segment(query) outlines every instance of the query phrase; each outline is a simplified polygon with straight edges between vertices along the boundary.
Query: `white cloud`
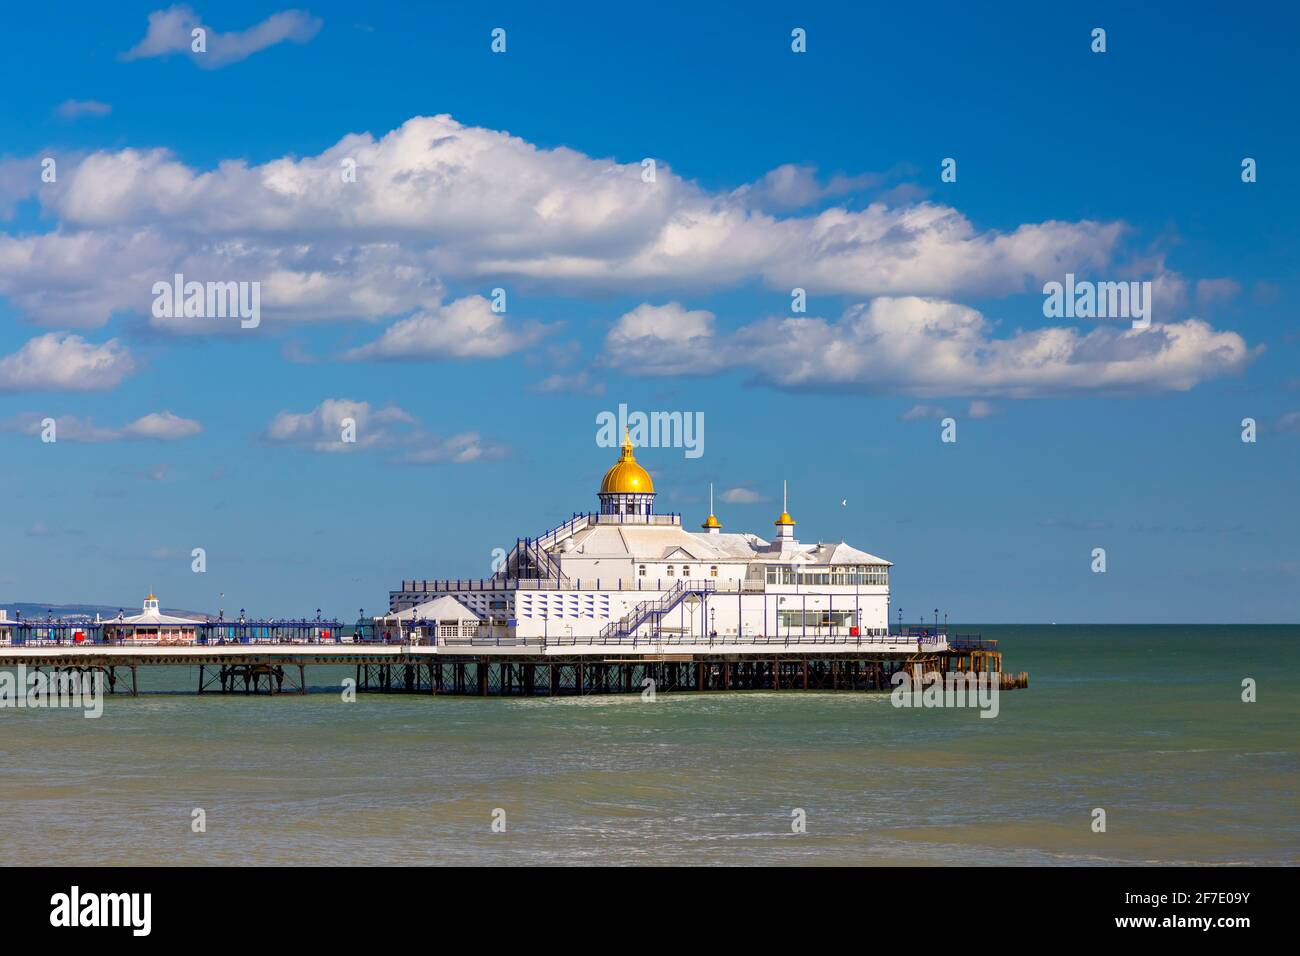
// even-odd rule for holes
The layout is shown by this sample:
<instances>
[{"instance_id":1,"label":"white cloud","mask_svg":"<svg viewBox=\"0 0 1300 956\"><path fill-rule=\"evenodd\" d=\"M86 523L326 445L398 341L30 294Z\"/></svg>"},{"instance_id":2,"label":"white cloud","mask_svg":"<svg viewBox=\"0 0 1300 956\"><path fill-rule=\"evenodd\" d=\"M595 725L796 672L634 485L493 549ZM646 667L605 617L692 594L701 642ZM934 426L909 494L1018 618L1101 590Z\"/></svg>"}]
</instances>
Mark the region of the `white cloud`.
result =
<instances>
[{"instance_id":1,"label":"white cloud","mask_svg":"<svg viewBox=\"0 0 1300 956\"><path fill-rule=\"evenodd\" d=\"M719 496L720 500L729 504L754 504L763 502L768 500L768 498L754 491L744 487L734 487L723 491Z\"/></svg>"},{"instance_id":2,"label":"white cloud","mask_svg":"<svg viewBox=\"0 0 1300 956\"><path fill-rule=\"evenodd\" d=\"M207 26L193 9L185 5L176 5L149 14L146 36L120 58L127 60L167 56L177 52L186 55L197 65L204 68L216 68L245 59L255 53L282 42L307 43L318 33L323 22L302 10L281 11L243 31L220 33ZM192 52L192 30L202 26L206 31L206 53Z\"/></svg>"},{"instance_id":3,"label":"white cloud","mask_svg":"<svg viewBox=\"0 0 1300 956\"><path fill-rule=\"evenodd\" d=\"M967 412L968 417L978 419L992 417L998 414L998 408L992 403L985 400L975 400L970 403Z\"/></svg>"},{"instance_id":4,"label":"white cloud","mask_svg":"<svg viewBox=\"0 0 1300 956\"><path fill-rule=\"evenodd\" d=\"M1199 305L1203 307L1213 307L1219 304L1230 302L1241 293L1241 285L1231 278L1200 279L1196 284L1196 298Z\"/></svg>"},{"instance_id":5,"label":"white cloud","mask_svg":"<svg viewBox=\"0 0 1300 956\"><path fill-rule=\"evenodd\" d=\"M651 375L702 374L728 368L750 370L755 381L778 388L910 395L921 398L955 395L1019 398L1056 394L1103 394L1186 390L1210 378L1239 372L1259 353L1234 332L1218 332L1202 321L1194 319L1136 330L1128 326L1098 326L1086 332L1061 326L1020 332L1001 338L992 337L993 326L975 309L945 301L915 297L884 297L848 309L837 322L805 317L761 320L722 336L712 330L712 316L686 321L681 306L641 307L619 319L607 337L601 361L626 370ZM665 310L662 324L646 320L655 308ZM646 352L654 344L661 355L647 361Z\"/></svg>"},{"instance_id":6,"label":"white cloud","mask_svg":"<svg viewBox=\"0 0 1300 956\"><path fill-rule=\"evenodd\" d=\"M494 312L489 301L482 296L472 295L428 311L423 311L393 324L373 343L352 350L344 356L351 360L374 359L407 360L451 358L496 358L518 351L535 343L545 334L546 328L540 324L508 322L505 314Z\"/></svg>"},{"instance_id":7,"label":"white cloud","mask_svg":"<svg viewBox=\"0 0 1300 956\"><path fill-rule=\"evenodd\" d=\"M725 365L724 357L712 349L717 340L714 333L715 317L710 311L686 309L676 301L662 305L642 304L619 318L607 334L602 361L615 365L634 366L639 373L650 375L671 375L684 372L699 374Z\"/></svg>"},{"instance_id":8,"label":"white cloud","mask_svg":"<svg viewBox=\"0 0 1300 956\"><path fill-rule=\"evenodd\" d=\"M79 118L83 116L92 116L97 117L109 115L112 109L111 105L93 100L83 100L68 99L61 103L55 110L56 115L61 118L70 120Z\"/></svg>"},{"instance_id":9,"label":"white cloud","mask_svg":"<svg viewBox=\"0 0 1300 956\"><path fill-rule=\"evenodd\" d=\"M395 452L394 461L411 464L463 463L504 457L508 452L506 446L484 440L477 432L467 432L445 437L433 435L423 429L413 415L396 406L372 408L369 403L346 399L326 399L313 409L303 413L283 411L278 413L263 433L263 439L269 443L301 447L320 452L341 452L368 449L386 449ZM343 436L347 418L353 421L355 442L344 442Z\"/></svg>"},{"instance_id":10,"label":"white cloud","mask_svg":"<svg viewBox=\"0 0 1300 956\"><path fill-rule=\"evenodd\" d=\"M532 386L532 390L544 394L566 393L598 396L605 394L606 388L604 383L595 379L590 370L584 370L569 372L558 372L548 376Z\"/></svg>"},{"instance_id":11,"label":"white cloud","mask_svg":"<svg viewBox=\"0 0 1300 956\"><path fill-rule=\"evenodd\" d=\"M263 433L263 439L270 443L302 446L325 452L344 452L391 444L395 439L395 429L416 424L414 417L394 405L374 410L369 403L345 399L326 399L309 412L299 413L284 411L278 413ZM344 441L349 420L353 425L352 441Z\"/></svg>"},{"instance_id":12,"label":"white cloud","mask_svg":"<svg viewBox=\"0 0 1300 956\"><path fill-rule=\"evenodd\" d=\"M948 412L943 407L924 404L915 404L899 418L903 421L913 421L948 417Z\"/></svg>"},{"instance_id":13,"label":"white cloud","mask_svg":"<svg viewBox=\"0 0 1300 956\"><path fill-rule=\"evenodd\" d=\"M768 172L755 183L747 184L733 191L732 196L748 206L771 211L787 211L801 209L830 198L834 198L879 185L886 177L870 173L851 176L837 174L824 184L819 180L817 168L809 164L785 164Z\"/></svg>"},{"instance_id":14,"label":"white cloud","mask_svg":"<svg viewBox=\"0 0 1300 956\"><path fill-rule=\"evenodd\" d=\"M1119 223L1052 222L1022 225L1008 232L981 231L953 208L928 201L894 207L878 200L859 212L834 207L811 215L778 216L751 208L752 195L706 191L661 163L654 184L641 181L641 164L589 157L569 148L542 149L501 131L468 126L444 115L414 118L383 136L351 134L316 156L276 159L257 166L230 159L205 172L187 166L163 149L100 151L61 165L59 180L36 194L59 228L27 236L0 236L0 290L37 323L102 324L115 309L148 314L152 283L179 271L197 281L262 281L265 321L398 317L439 307L445 280L517 280L567 293L653 289L720 288L756 281L784 291L798 285L813 294L1000 294L1022 291L1041 277L1084 271L1109 261L1124 228ZM814 190L842 190L846 181L808 187L806 172L777 172L768 187L793 204ZM356 162L356 182L344 182L342 163ZM163 323L167 329L192 331L191 324Z\"/></svg>"},{"instance_id":15,"label":"white cloud","mask_svg":"<svg viewBox=\"0 0 1300 956\"><path fill-rule=\"evenodd\" d=\"M57 442L96 443L130 440L172 441L191 437L203 431L201 424L194 420L181 418L168 411L148 414L122 427L99 426L92 419L73 416L48 416L36 413L27 413L16 416L0 424L0 431L16 432L31 435L40 435L44 432L43 420L47 417L54 418L55 426L54 437Z\"/></svg>"},{"instance_id":16,"label":"white cloud","mask_svg":"<svg viewBox=\"0 0 1300 956\"><path fill-rule=\"evenodd\" d=\"M125 437L166 441L191 437L202 431L202 426L198 421L182 418L168 411L147 414L124 428L123 433Z\"/></svg>"},{"instance_id":17,"label":"white cloud","mask_svg":"<svg viewBox=\"0 0 1300 956\"><path fill-rule=\"evenodd\" d=\"M78 335L51 332L31 339L17 352L0 358L0 391L36 391L40 390L97 391L112 389L135 370L135 364L129 352L115 338L99 345L87 342Z\"/></svg>"},{"instance_id":18,"label":"white cloud","mask_svg":"<svg viewBox=\"0 0 1300 956\"><path fill-rule=\"evenodd\" d=\"M451 463L460 464L483 460L494 460L505 456L507 451L503 445L486 442L478 432L469 432L452 436L446 439L426 440L418 447L413 448L400 455L398 460L409 464L424 464Z\"/></svg>"}]
</instances>

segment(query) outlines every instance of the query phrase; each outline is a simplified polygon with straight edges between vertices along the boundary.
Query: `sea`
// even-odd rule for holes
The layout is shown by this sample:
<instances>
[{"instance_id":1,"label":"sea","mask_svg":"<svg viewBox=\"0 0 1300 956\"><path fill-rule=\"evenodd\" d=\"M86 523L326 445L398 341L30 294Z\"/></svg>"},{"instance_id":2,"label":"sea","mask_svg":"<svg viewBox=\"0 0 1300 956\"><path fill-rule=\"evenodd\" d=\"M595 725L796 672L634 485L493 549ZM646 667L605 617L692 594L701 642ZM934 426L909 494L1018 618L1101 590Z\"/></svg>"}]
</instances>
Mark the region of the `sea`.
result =
<instances>
[{"instance_id":1,"label":"sea","mask_svg":"<svg viewBox=\"0 0 1300 956\"><path fill-rule=\"evenodd\" d=\"M1195 864L1222 866L1300 863L1300 626L961 626L1000 643L1008 671L1028 671L1029 688L1002 692L996 718L981 718L975 709L897 708L887 693L747 692L537 699L488 699L368 694L346 702L341 687L351 668L308 668L309 693L276 696L196 694L197 667L141 668L141 696L108 698L101 719L85 719L79 711L0 709L0 865L369 865L1104 865Z\"/></svg>"}]
</instances>

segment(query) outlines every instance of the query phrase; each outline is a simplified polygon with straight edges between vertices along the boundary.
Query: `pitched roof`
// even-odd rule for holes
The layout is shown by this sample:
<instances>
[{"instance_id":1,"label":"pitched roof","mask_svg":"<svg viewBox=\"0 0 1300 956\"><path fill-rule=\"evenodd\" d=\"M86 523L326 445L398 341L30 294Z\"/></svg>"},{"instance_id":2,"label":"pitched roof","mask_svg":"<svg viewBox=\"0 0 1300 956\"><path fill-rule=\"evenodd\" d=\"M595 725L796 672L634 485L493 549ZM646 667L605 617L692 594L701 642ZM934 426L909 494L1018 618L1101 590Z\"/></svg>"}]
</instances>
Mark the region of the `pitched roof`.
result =
<instances>
[{"instance_id":1,"label":"pitched roof","mask_svg":"<svg viewBox=\"0 0 1300 956\"><path fill-rule=\"evenodd\" d=\"M422 619L444 621L459 620L481 620L478 616L455 598L447 594L429 601L413 606L395 614L387 615L386 619L410 620L415 619Z\"/></svg>"},{"instance_id":2,"label":"pitched roof","mask_svg":"<svg viewBox=\"0 0 1300 956\"><path fill-rule=\"evenodd\" d=\"M163 614L156 610L151 609L140 614L127 617L120 617L112 620L107 623L143 626L196 625L204 622L200 620L172 616Z\"/></svg>"}]
</instances>

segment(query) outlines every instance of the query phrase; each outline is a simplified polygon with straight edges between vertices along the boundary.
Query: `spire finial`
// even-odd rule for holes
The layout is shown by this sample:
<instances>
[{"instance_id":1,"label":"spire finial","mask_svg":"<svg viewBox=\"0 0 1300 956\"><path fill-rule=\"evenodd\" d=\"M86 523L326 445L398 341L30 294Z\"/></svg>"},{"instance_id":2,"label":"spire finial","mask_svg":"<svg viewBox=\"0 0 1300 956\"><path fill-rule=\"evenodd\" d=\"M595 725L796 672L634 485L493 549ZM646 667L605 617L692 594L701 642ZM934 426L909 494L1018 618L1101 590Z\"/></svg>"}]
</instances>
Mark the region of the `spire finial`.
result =
<instances>
[{"instance_id":1,"label":"spire finial","mask_svg":"<svg viewBox=\"0 0 1300 956\"><path fill-rule=\"evenodd\" d=\"M795 522L788 512L788 485L787 481L783 480L783 509L781 514L775 522L776 526L793 526Z\"/></svg>"},{"instance_id":2,"label":"spire finial","mask_svg":"<svg viewBox=\"0 0 1300 956\"><path fill-rule=\"evenodd\" d=\"M706 521L700 526L710 533L718 533L722 526L713 512L713 483L710 481L710 503L709 514Z\"/></svg>"}]
</instances>

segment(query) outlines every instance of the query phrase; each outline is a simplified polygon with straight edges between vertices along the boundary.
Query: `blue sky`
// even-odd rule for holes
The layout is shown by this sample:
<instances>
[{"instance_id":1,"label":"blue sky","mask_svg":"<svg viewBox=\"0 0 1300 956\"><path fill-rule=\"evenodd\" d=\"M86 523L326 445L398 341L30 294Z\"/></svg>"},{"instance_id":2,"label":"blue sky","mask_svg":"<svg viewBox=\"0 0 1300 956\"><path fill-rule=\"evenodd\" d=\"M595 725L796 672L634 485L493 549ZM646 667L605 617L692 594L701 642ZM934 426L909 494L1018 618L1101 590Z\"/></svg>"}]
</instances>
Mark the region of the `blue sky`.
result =
<instances>
[{"instance_id":1,"label":"blue sky","mask_svg":"<svg viewBox=\"0 0 1300 956\"><path fill-rule=\"evenodd\" d=\"M895 561L895 606L970 621L1295 621L1300 615L1300 528L1295 500L1300 449L1300 319L1298 315L1294 7L1267 4L1230 17L1211 5L1023 4L989 14L960 3L866 10L848 5L664 5L624 12L591 3L549 13L529 6L252 4L168 8L156 2L15 10L0 65L9 97L0 117L0 485L0 600L135 605L150 586L171 606L276 613L378 611L401 578L486 575L493 550L589 507L612 452L595 446L596 414L618 408L704 413L704 455L645 449L662 509L702 521L712 481L726 529L769 533L786 478L801 540L845 540ZM263 282L261 326L153 319L150 287L180 268L198 280ZM1070 272L1094 281L1151 281L1153 327L1140 333L1123 320L1045 319L1041 286ZM208 59L167 49L194 22L209 30ZM342 449L330 434L341 409L358 417L359 443ZM35 421L57 420L61 440L42 444ZM476 298L506 289L504 317ZM791 315L792 287L807 289L808 312ZM191 548L206 548L208 572L191 573ZM941 418L957 420L957 442L940 442ZM1257 160L1258 182L1241 182L1242 157ZM1106 28L1107 52L1090 52L1092 28ZM807 30L807 53L790 51L792 28ZM359 181L343 185L337 170L351 156ZM957 182L939 181L945 157L957 159ZM1258 442L1240 441L1245 417L1258 421ZM57 182L41 183L44 157L57 160ZM494 27L506 29L506 53L489 50ZM1106 574L1089 570L1096 547L1107 552ZM640 179L645 157L657 162L655 183Z\"/></svg>"}]
</instances>

